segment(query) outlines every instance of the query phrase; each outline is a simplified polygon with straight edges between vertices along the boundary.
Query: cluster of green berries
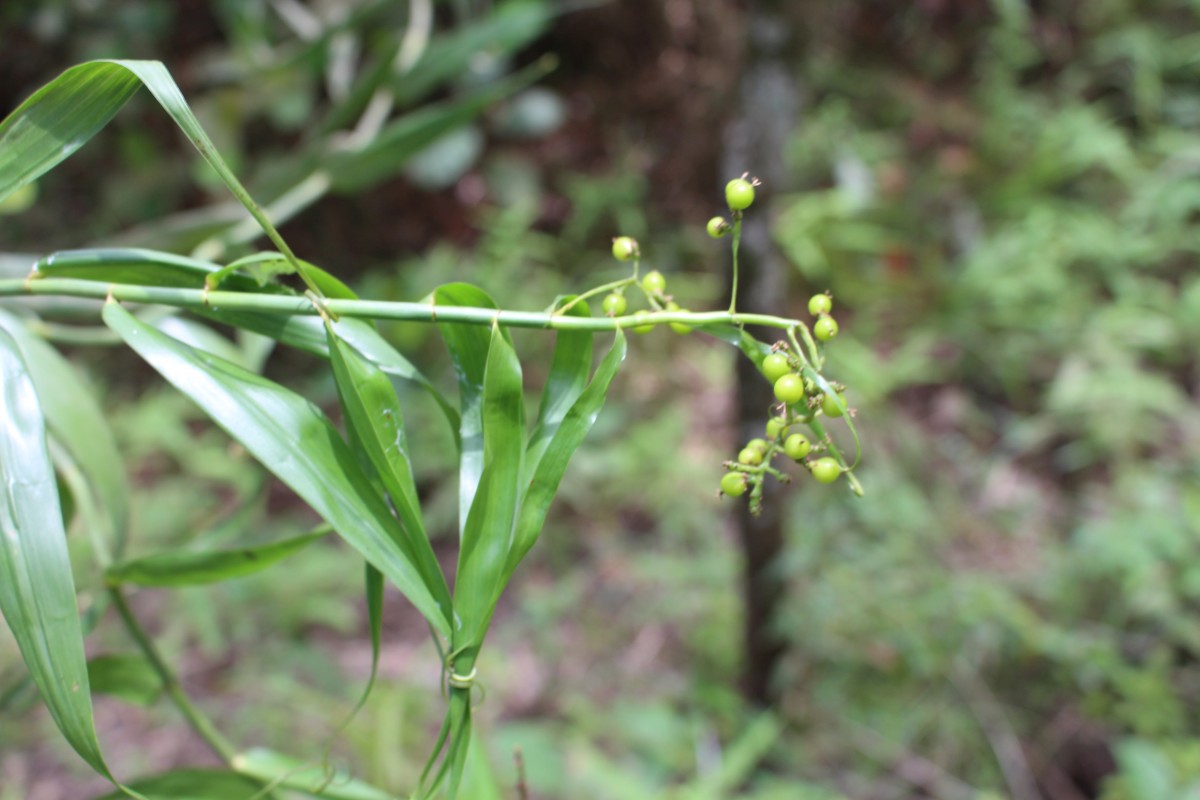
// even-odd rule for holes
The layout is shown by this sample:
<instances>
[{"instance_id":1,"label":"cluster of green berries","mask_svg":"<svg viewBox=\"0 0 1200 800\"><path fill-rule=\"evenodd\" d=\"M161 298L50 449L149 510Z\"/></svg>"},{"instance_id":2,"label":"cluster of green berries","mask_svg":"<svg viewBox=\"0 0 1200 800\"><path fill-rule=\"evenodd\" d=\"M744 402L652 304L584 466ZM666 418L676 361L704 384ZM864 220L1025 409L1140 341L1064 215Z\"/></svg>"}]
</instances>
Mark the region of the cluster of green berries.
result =
<instances>
[{"instance_id":1,"label":"cluster of green berries","mask_svg":"<svg viewBox=\"0 0 1200 800\"><path fill-rule=\"evenodd\" d=\"M764 438L751 439L739 453L736 462L726 462L727 471L721 481L721 494L738 497L750 492L750 507L753 514L760 508L763 479L768 473L785 482L788 476L770 466L771 458L780 454L805 465L818 483L835 483L845 470L838 457L819 453L832 448L822 443L815 445L805 434L794 430L800 425L813 423L817 416L840 418L848 412L842 386L821 381L826 390L820 389L811 377L814 373L804 360L791 352L787 343L781 342L761 361L760 370L773 387L774 396L779 403L777 415L767 421ZM828 292L811 297L807 308L818 320L812 332L816 339L825 342L836 336L838 327L831 315L832 299ZM822 427L815 430L823 437L827 436Z\"/></svg>"},{"instance_id":2,"label":"cluster of green berries","mask_svg":"<svg viewBox=\"0 0 1200 800\"><path fill-rule=\"evenodd\" d=\"M618 261L635 263L635 275L628 283L636 283L642 290L651 308L656 311L678 312L684 310L666 293L667 283L665 276L659 270L653 270L643 275L639 281L636 277L637 265L640 258L640 247L634 238L626 236L614 238L612 250L614 256ZM606 315L613 317L624 316L628 307L623 284L606 295L602 302L602 307ZM647 333L653 329L655 323L648 321L631 327L635 333ZM669 325L676 333L683 334L690 333L692 328L684 323L673 322ZM649 318L650 311L641 310L634 313L635 318Z\"/></svg>"}]
</instances>

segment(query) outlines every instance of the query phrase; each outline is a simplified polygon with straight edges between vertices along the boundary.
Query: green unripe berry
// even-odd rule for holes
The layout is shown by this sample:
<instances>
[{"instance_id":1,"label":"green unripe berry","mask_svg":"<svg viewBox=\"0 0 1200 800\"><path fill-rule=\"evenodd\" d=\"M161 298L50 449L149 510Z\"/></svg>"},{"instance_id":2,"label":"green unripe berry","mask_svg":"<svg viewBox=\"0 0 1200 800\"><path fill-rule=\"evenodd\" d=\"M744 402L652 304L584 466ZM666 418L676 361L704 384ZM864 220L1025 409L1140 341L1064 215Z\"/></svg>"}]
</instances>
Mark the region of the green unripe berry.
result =
<instances>
[{"instance_id":1,"label":"green unripe berry","mask_svg":"<svg viewBox=\"0 0 1200 800\"><path fill-rule=\"evenodd\" d=\"M764 375L770 382L775 383L780 377L791 372L791 367L786 356L780 353L771 353L764 358L761 365L761 369Z\"/></svg>"},{"instance_id":2,"label":"green unripe berry","mask_svg":"<svg viewBox=\"0 0 1200 800\"><path fill-rule=\"evenodd\" d=\"M631 328L636 334L644 334L653 330L654 326L654 322L648 320L649 312L643 310L635 313L634 319L640 321Z\"/></svg>"},{"instance_id":3,"label":"green unripe berry","mask_svg":"<svg viewBox=\"0 0 1200 800\"><path fill-rule=\"evenodd\" d=\"M825 415L829 417L834 418L843 416L843 412L842 408L845 404L844 398L839 392L836 396L826 393L822 398L821 407ZM840 400L842 405L838 405L837 400Z\"/></svg>"},{"instance_id":4,"label":"green unripe berry","mask_svg":"<svg viewBox=\"0 0 1200 800\"><path fill-rule=\"evenodd\" d=\"M747 486L747 482L743 473L730 471L726 473L722 478L720 482L720 489L723 494L733 497L738 497L745 493Z\"/></svg>"},{"instance_id":5,"label":"green unripe berry","mask_svg":"<svg viewBox=\"0 0 1200 800\"><path fill-rule=\"evenodd\" d=\"M602 302L602 308L607 315L615 317L623 315L627 307L627 302L623 295L617 292L613 292L606 296Z\"/></svg>"},{"instance_id":6,"label":"green unripe berry","mask_svg":"<svg viewBox=\"0 0 1200 800\"><path fill-rule=\"evenodd\" d=\"M665 292L666 286L666 280L662 273L656 270L652 270L643 277L641 281L642 288L648 293L652 295L661 295Z\"/></svg>"},{"instance_id":7,"label":"green unripe berry","mask_svg":"<svg viewBox=\"0 0 1200 800\"><path fill-rule=\"evenodd\" d=\"M781 435L787 431L788 426L784 419L780 418L771 418L766 425L766 432L767 438L773 441L777 441Z\"/></svg>"},{"instance_id":8,"label":"green unripe berry","mask_svg":"<svg viewBox=\"0 0 1200 800\"><path fill-rule=\"evenodd\" d=\"M749 441L746 445L746 449L756 450L761 453L765 453L768 448L768 444L763 438L756 438Z\"/></svg>"},{"instance_id":9,"label":"green unripe berry","mask_svg":"<svg viewBox=\"0 0 1200 800\"><path fill-rule=\"evenodd\" d=\"M628 261L640 256L640 252L638 244L636 240L630 237L624 236L613 239L612 252L614 257L620 261Z\"/></svg>"},{"instance_id":10,"label":"green unripe berry","mask_svg":"<svg viewBox=\"0 0 1200 800\"><path fill-rule=\"evenodd\" d=\"M668 324L674 332L683 335L687 334L692 331L692 327L684 323L678 322L672 322ZM675 301L671 301L666 304L666 311L673 312L684 311Z\"/></svg>"},{"instance_id":11,"label":"green unripe berry","mask_svg":"<svg viewBox=\"0 0 1200 800\"><path fill-rule=\"evenodd\" d=\"M730 209L734 211L743 210L751 206L755 198L755 190L753 184L744 178L738 178L728 182L725 189L726 200Z\"/></svg>"},{"instance_id":12,"label":"green unripe berry","mask_svg":"<svg viewBox=\"0 0 1200 800\"><path fill-rule=\"evenodd\" d=\"M811 449L811 444L807 437L800 433L795 433L787 437L784 443L784 451L786 455L794 460L799 461L806 457Z\"/></svg>"},{"instance_id":13,"label":"green unripe berry","mask_svg":"<svg viewBox=\"0 0 1200 800\"><path fill-rule=\"evenodd\" d=\"M800 376L794 373L789 373L780 377L774 384L774 393L777 399L785 404L792 405L804 399L804 383Z\"/></svg>"},{"instance_id":14,"label":"green unripe berry","mask_svg":"<svg viewBox=\"0 0 1200 800\"><path fill-rule=\"evenodd\" d=\"M832 309L832 298L827 294L818 294L811 297L808 303L808 309L811 315L815 316L826 315L830 313Z\"/></svg>"},{"instance_id":15,"label":"green unripe berry","mask_svg":"<svg viewBox=\"0 0 1200 800\"><path fill-rule=\"evenodd\" d=\"M737 459L739 463L751 466L756 466L762 463L763 459L763 452L750 447L746 447L740 451Z\"/></svg>"},{"instance_id":16,"label":"green unripe berry","mask_svg":"<svg viewBox=\"0 0 1200 800\"><path fill-rule=\"evenodd\" d=\"M709 236L714 239L721 238L728 234L731 230L731 226L727 220L720 216L715 216L709 220L706 226L706 230Z\"/></svg>"},{"instance_id":17,"label":"green unripe berry","mask_svg":"<svg viewBox=\"0 0 1200 800\"><path fill-rule=\"evenodd\" d=\"M838 324L831 316L824 316L815 323L813 331L816 338L822 341L828 341L835 337L838 333Z\"/></svg>"},{"instance_id":18,"label":"green unripe berry","mask_svg":"<svg viewBox=\"0 0 1200 800\"><path fill-rule=\"evenodd\" d=\"M830 457L824 457L817 460L810 465L810 468L814 478L819 482L827 484L835 482L838 478L842 471L841 467L836 460Z\"/></svg>"}]
</instances>

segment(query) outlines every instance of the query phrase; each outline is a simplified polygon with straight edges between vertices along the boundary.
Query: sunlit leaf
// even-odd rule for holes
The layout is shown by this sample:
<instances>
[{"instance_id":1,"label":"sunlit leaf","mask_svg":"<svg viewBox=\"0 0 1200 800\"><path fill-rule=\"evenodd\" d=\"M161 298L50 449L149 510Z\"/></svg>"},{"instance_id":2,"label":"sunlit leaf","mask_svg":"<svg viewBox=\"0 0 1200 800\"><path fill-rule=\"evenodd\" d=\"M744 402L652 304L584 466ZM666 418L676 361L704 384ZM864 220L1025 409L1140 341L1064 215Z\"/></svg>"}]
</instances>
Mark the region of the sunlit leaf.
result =
<instances>
[{"instance_id":1,"label":"sunlit leaf","mask_svg":"<svg viewBox=\"0 0 1200 800\"><path fill-rule=\"evenodd\" d=\"M54 473L47 453L45 424L34 386L16 343L8 333L0 333L0 479L7 488L0 503L0 610L13 633L24 660L55 723L69 743L95 771L113 780L101 753L95 730L81 625Z\"/></svg>"},{"instance_id":2,"label":"sunlit leaf","mask_svg":"<svg viewBox=\"0 0 1200 800\"><path fill-rule=\"evenodd\" d=\"M73 366L52 347L29 331L16 317L0 310L0 327L14 339L26 364L49 429L78 467L100 501L110 529L106 533L113 538L113 549L118 553L122 551L129 524L129 488L124 465L103 411Z\"/></svg>"}]
</instances>

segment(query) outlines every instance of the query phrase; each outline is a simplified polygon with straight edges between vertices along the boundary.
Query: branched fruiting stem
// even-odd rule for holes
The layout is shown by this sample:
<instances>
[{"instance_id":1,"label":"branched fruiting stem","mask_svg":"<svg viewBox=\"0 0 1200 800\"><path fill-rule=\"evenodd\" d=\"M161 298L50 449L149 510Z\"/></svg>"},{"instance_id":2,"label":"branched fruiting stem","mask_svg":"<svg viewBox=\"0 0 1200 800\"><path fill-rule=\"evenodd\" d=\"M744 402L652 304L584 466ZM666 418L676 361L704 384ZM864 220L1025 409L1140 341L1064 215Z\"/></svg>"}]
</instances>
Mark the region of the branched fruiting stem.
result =
<instances>
[{"instance_id":1,"label":"branched fruiting stem","mask_svg":"<svg viewBox=\"0 0 1200 800\"><path fill-rule=\"evenodd\" d=\"M728 312L732 315L736 313L736 303L738 287L739 265L739 249L742 226L742 211L734 211L732 215L733 219L733 227L731 248L732 254L732 267L731 300Z\"/></svg>"},{"instance_id":2,"label":"branched fruiting stem","mask_svg":"<svg viewBox=\"0 0 1200 800\"><path fill-rule=\"evenodd\" d=\"M551 316L561 316L579 303L599 294L607 293L629 285L635 283L637 279L636 276L622 279L598 286L579 295L566 304L552 312Z\"/></svg>"},{"instance_id":3,"label":"branched fruiting stem","mask_svg":"<svg viewBox=\"0 0 1200 800\"><path fill-rule=\"evenodd\" d=\"M679 322L698 328L715 324L754 325L785 330L804 324L800 321L772 315L746 313L669 311L652 312L642 317L582 317L541 312L531 312L455 306L434 306L427 302L398 302L326 298L322 301L326 311L338 317L362 318L420 322L449 322L535 329L609 331L641 324ZM39 278L34 280L0 279L0 296L46 295L79 297L135 303L163 305L187 309L217 311L247 311L278 316L312 316L318 313L310 299L304 296L158 287L133 284L118 284L70 278Z\"/></svg>"}]
</instances>

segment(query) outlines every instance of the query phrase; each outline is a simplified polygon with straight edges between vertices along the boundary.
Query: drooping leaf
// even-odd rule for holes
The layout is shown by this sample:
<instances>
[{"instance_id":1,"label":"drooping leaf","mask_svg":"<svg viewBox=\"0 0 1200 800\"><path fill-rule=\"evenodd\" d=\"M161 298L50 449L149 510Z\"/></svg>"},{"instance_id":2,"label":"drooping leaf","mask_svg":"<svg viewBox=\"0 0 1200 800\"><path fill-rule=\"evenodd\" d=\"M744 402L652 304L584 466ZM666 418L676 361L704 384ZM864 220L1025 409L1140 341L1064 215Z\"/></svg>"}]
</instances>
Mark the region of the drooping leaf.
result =
<instances>
[{"instance_id":1,"label":"drooping leaf","mask_svg":"<svg viewBox=\"0 0 1200 800\"><path fill-rule=\"evenodd\" d=\"M113 549L117 554L122 551L129 524L129 488L124 464L104 413L74 367L52 347L29 331L16 317L0 310L0 327L14 339L26 364L50 431L78 466L99 500L108 522L107 535L113 538Z\"/></svg>"},{"instance_id":2,"label":"drooping leaf","mask_svg":"<svg viewBox=\"0 0 1200 800\"><path fill-rule=\"evenodd\" d=\"M423 525L404 429L402 413L394 387L386 374L341 339L336 331L342 323L326 323L331 364L351 443L367 460L391 500L401 524L406 557L415 565L431 594L446 608L451 607L448 587Z\"/></svg>"},{"instance_id":3,"label":"drooping leaf","mask_svg":"<svg viewBox=\"0 0 1200 800\"><path fill-rule=\"evenodd\" d=\"M329 534L329 526L322 526L306 534L262 545L224 550L201 552L177 551L151 555L114 564L106 570L106 579L111 584L131 584L150 587L164 587L208 584L251 575L264 570Z\"/></svg>"},{"instance_id":4,"label":"drooping leaf","mask_svg":"<svg viewBox=\"0 0 1200 800\"><path fill-rule=\"evenodd\" d=\"M162 691L162 682L154 668L144 656L137 654L101 655L89 660L87 666L92 692L118 697L136 705L149 706L157 700Z\"/></svg>"},{"instance_id":5,"label":"drooping leaf","mask_svg":"<svg viewBox=\"0 0 1200 800\"><path fill-rule=\"evenodd\" d=\"M591 381L558 425L538 464L532 478L524 489L506 574L506 580L538 538L548 510L572 456L594 424L606 398L608 390L626 355L626 340L622 331L618 329L612 347L599 364Z\"/></svg>"},{"instance_id":6,"label":"drooping leaf","mask_svg":"<svg viewBox=\"0 0 1200 800\"><path fill-rule=\"evenodd\" d=\"M107 303L103 313L105 322L171 383L200 406L216 422L303 499L349 543L384 574L419 609L436 631L449 636L449 609L443 608L426 588L415 565L404 554L403 533L385 503L358 466L356 458L321 411L310 402L287 389L221 359L196 351L140 322L116 303Z\"/></svg>"},{"instance_id":7,"label":"drooping leaf","mask_svg":"<svg viewBox=\"0 0 1200 800\"><path fill-rule=\"evenodd\" d=\"M54 721L72 747L96 771L116 783L103 758L96 735L81 625L54 473L47 450L45 425L35 389L16 342L9 334L0 332L0 480L7 489L0 501L0 611L12 631L26 665Z\"/></svg>"},{"instance_id":8,"label":"drooping leaf","mask_svg":"<svg viewBox=\"0 0 1200 800\"><path fill-rule=\"evenodd\" d=\"M110 121L142 84L146 87L218 175L223 183L257 222L277 249L286 256L310 288L316 288L304 266L299 262L266 215L254 201L223 159L193 113L164 65L159 61L97 60L72 67L38 90L0 123L0 199L39 177L75 152Z\"/></svg>"},{"instance_id":9,"label":"drooping leaf","mask_svg":"<svg viewBox=\"0 0 1200 800\"><path fill-rule=\"evenodd\" d=\"M317 797L333 800L395 800L394 796L380 789L353 778L341 771L330 773L320 766L261 748L256 748L234 756L233 767L240 773L265 782L279 781L279 785Z\"/></svg>"}]
</instances>

